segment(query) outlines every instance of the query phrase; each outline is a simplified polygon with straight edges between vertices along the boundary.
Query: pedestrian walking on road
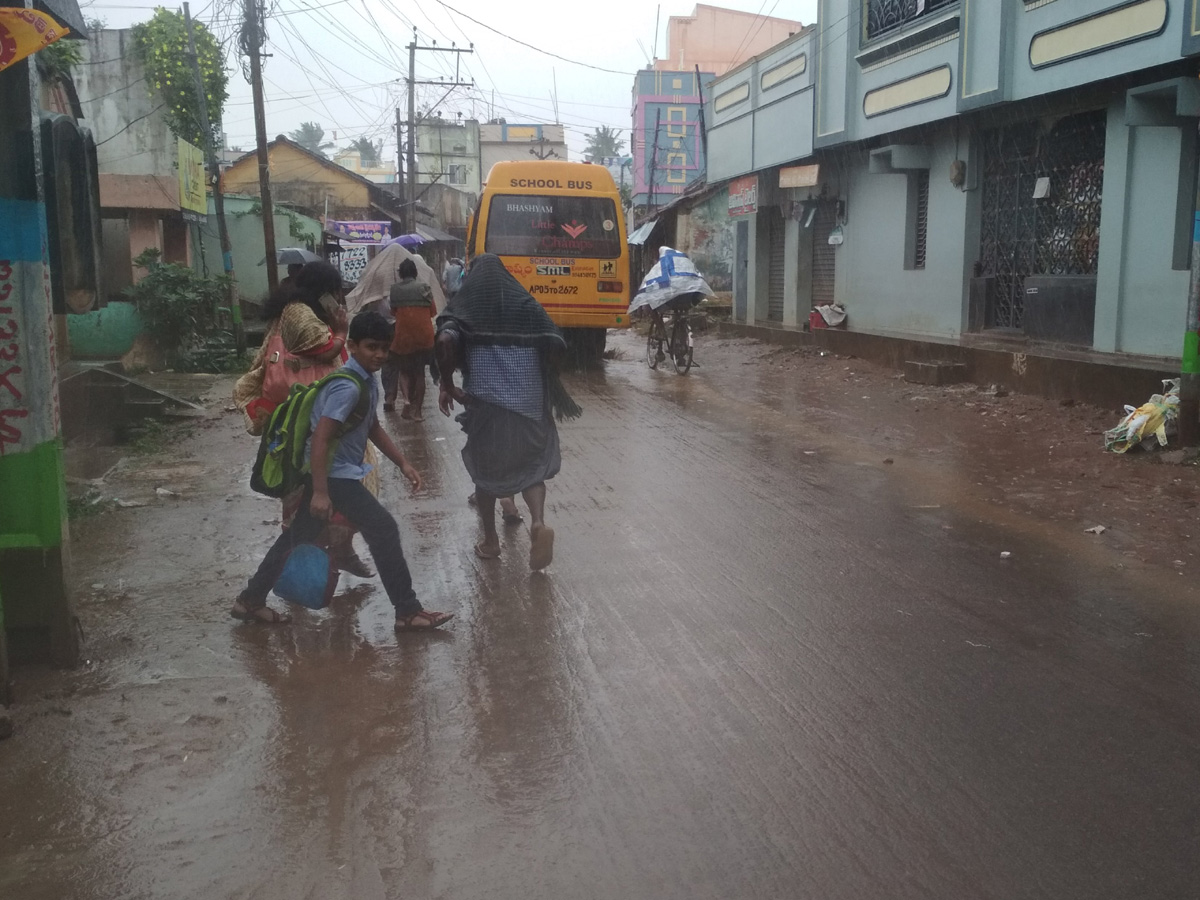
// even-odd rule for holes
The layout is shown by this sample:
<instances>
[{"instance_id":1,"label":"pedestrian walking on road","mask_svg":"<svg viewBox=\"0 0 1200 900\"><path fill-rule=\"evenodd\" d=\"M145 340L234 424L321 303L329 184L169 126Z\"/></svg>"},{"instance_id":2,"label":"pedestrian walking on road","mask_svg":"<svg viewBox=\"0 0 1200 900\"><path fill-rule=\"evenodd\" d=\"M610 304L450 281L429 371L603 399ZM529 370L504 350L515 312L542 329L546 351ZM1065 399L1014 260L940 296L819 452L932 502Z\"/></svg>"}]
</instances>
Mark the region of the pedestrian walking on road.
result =
<instances>
[{"instance_id":1,"label":"pedestrian walking on road","mask_svg":"<svg viewBox=\"0 0 1200 900\"><path fill-rule=\"evenodd\" d=\"M498 558L501 549L495 521L496 499L521 493L529 509L531 521L530 568L542 570L553 561L554 531L544 523L546 482L558 473L561 461L555 418L573 418L580 413L557 377L556 364L566 348L565 340L542 306L514 278L495 254L476 256L458 293L439 318L435 351L440 374L439 408L448 417L456 402L465 407L457 418L468 438L461 455L476 488L475 494L484 532L483 540L474 547L480 558ZM453 379L456 368L464 372L463 386L456 387Z\"/></svg>"},{"instance_id":2,"label":"pedestrian walking on road","mask_svg":"<svg viewBox=\"0 0 1200 900\"><path fill-rule=\"evenodd\" d=\"M289 530L279 536L230 612L234 618L280 625L291 618L266 606L266 598L282 571L292 546L314 541L334 513L342 515L363 534L395 611L396 631L429 631L451 620L454 614L425 610L417 598L401 544L396 520L361 482L368 470L364 459L369 441L398 467L415 490L420 490L421 478L383 429L376 414L380 388L376 375L387 358L393 333L385 318L376 312L363 312L350 323L347 346L351 356L343 369L366 384L362 389L352 379L337 379L320 388L311 411L311 435L306 448L306 459L311 460L311 476L306 485L302 501ZM371 392L363 419L338 436L339 431L359 407L361 389Z\"/></svg>"},{"instance_id":3,"label":"pedestrian walking on road","mask_svg":"<svg viewBox=\"0 0 1200 900\"><path fill-rule=\"evenodd\" d=\"M461 286L462 281L465 275L465 265L462 259L456 257L448 260L443 268L442 277L443 290L448 300L454 298Z\"/></svg>"},{"instance_id":4,"label":"pedestrian walking on road","mask_svg":"<svg viewBox=\"0 0 1200 900\"><path fill-rule=\"evenodd\" d=\"M341 275L335 267L322 261L305 264L270 296L262 313L268 327L262 345L250 369L237 383L234 390L234 400L247 417L247 428L253 434L260 434L266 420L277 405L286 400L292 385L313 383L341 366L346 360L347 317L343 303Z\"/></svg>"},{"instance_id":5,"label":"pedestrian walking on road","mask_svg":"<svg viewBox=\"0 0 1200 900\"><path fill-rule=\"evenodd\" d=\"M300 266L289 266L289 276L269 298L263 313L268 325L262 346L249 370L235 385L234 401L247 417L247 431L258 436L272 411L286 399L293 385L313 383L339 368L348 358L346 347L347 323L341 274L336 267L319 259ZM338 569L359 577L370 578L374 573L354 550L352 528L339 520L330 524L328 537L331 554ZM299 494L283 498L282 521L286 530L300 502Z\"/></svg>"},{"instance_id":6,"label":"pedestrian walking on road","mask_svg":"<svg viewBox=\"0 0 1200 900\"><path fill-rule=\"evenodd\" d=\"M431 364L434 341L433 317L437 314L431 286L419 279L416 264L412 259L404 259L398 267L399 280L390 287L389 306L395 320L393 340L383 374L385 412L394 411L398 394L403 400L402 419L423 420L422 408L426 389L425 367Z\"/></svg>"}]
</instances>

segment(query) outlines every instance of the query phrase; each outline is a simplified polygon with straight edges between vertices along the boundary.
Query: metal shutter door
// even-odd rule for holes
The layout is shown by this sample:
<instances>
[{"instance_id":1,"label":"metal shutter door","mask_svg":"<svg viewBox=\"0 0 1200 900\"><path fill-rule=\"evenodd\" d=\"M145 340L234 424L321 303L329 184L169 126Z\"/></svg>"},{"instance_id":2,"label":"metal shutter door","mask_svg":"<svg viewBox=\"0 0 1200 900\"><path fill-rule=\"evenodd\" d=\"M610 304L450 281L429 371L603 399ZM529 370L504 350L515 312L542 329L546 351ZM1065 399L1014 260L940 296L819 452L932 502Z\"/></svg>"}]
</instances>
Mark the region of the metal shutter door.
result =
<instances>
[{"instance_id":1,"label":"metal shutter door","mask_svg":"<svg viewBox=\"0 0 1200 900\"><path fill-rule=\"evenodd\" d=\"M768 219L768 301L767 320L773 322L782 322L784 305L785 234L785 222L773 209Z\"/></svg>"},{"instance_id":2,"label":"metal shutter door","mask_svg":"<svg viewBox=\"0 0 1200 900\"><path fill-rule=\"evenodd\" d=\"M830 202L824 202L819 205L814 221L812 287L812 303L814 307L834 304L836 247L829 245L828 240L837 222L837 204Z\"/></svg>"}]
</instances>

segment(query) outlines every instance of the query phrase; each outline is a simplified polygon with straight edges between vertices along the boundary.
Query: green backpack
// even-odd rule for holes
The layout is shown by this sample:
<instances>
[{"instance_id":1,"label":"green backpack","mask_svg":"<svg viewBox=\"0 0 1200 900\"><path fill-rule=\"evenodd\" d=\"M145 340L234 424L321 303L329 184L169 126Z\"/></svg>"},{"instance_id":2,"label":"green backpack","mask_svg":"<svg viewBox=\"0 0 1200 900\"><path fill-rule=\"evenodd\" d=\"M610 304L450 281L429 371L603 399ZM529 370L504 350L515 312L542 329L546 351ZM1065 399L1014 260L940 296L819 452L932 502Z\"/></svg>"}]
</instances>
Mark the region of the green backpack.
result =
<instances>
[{"instance_id":1,"label":"green backpack","mask_svg":"<svg viewBox=\"0 0 1200 900\"><path fill-rule=\"evenodd\" d=\"M355 408L339 429L331 453L342 436L362 422L369 412L370 393L364 380L355 373L340 369L311 384L294 384L288 396L272 413L264 429L249 483L255 492L281 499L303 485L311 467L305 460L305 451L311 430L311 413L318 393L322 387L336 379L350 379L360 388L359 400Z\"/></svg>"}]
</instances>

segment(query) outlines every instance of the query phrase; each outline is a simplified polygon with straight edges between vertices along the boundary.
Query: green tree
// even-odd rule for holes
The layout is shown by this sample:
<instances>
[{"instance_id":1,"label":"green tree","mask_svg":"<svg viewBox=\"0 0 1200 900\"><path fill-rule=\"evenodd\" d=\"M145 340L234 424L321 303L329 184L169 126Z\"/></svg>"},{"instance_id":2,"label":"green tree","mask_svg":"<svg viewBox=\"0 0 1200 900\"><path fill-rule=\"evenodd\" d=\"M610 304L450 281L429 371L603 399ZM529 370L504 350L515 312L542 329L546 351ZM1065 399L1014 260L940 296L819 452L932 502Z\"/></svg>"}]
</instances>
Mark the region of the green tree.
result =
<instances>
[{"instance_id":1,"label":"green tree","mask_svg":"<svg viewBox=\"0 0 1200 900\"><path fill-rule=\"evenodd\" d=\"M43 76L49 79L70 79L73 74L74 67L82 63L82 54L78 41L61 39L38 52L37 58L43 68Z\"/></svg>"},{"instance_id":2,"label":"green tree","mask_svg":"<svg viewBox=\"0 0 1200 900\"><path fill-rule=\"evenodd\" d=\"M632 187L628 184L620 186L619 191L621 200L622 208L627 211L633 207L632 192Z\"/></svg>"},{"instance_id":3,"label":"green tree","mask_svg":"<svg viewBox=\"0 0 1200 900\"><path fill-rule=\"evenodd\" d=\"M351 143L348 149L359 153L361 161L364 166L373 167L379 164L382 154L382 141L372 142L368 137L360 137Z\"/></svg>"},{"instance_id":4,"label":"green tree","mask_svg":"<svg viewBox=\"0 0 1200 900\"><path fill-rule=\"evenodd\" d=\"M290 139L310 152L323 157L327 155L324 151L335 146L330 142L324 142L325 132L319 124L314 122L303 122L299 128L289 133Z\"/></svg>"},{"instance_id":5,"label":"green tree","mask_svg":"<svg viewBox=\"0 0 1200 900\"><path fill-rule=\"evenodd\" d=\"M622 156L625 143L618 129L603 125L596 128L593 134L588 136L584 154L587 161L594 163L601 163L606 158Z\"/></svg>"},{"instance_id":6,"label":"green tree","mask_svg":"<svg viewBox=\"0 0 1200 900\"><path fill-rule=\"evenodd\" d=\"M186 22L182 14L157 7L150 21L133 26L134 51L143 63L148 84L162 98L168 127L177 136L197 146L203 146L199 98L189 56ZM228 96L228 81L222 49L214 37L203 24L193 21L193 32L214 146L221 146L221 121L224 104Z\"/></svg>"}]
</instances>

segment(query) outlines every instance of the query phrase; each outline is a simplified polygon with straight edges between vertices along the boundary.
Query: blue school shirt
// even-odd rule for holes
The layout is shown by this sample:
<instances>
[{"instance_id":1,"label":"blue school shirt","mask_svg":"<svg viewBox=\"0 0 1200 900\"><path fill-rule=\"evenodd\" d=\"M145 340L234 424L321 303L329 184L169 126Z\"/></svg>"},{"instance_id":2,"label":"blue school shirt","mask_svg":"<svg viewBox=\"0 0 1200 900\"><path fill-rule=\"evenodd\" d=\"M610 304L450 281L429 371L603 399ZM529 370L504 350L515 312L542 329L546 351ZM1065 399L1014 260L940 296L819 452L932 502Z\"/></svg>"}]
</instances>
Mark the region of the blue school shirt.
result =
<instances>
[{"instance_id":1,"label":"blue school shirt","mask_svg":"<svg viewBox=\"0 0 1200 900\"><path fill-rule=\"evenodd\" d=\"M378 380L373 373L368 373L352 356L340 370L357 374L366 384L370 397L367 414L361 422L341 437L333 456L328 477L360 480L373 468L363 462L370 431L376 418L376 410L380 390ZM339 378L323 386L315 399L310 418L310 427L314 433L320 418L328 417L344 424L358 405L360 393L358 386L352 380ZM311 432L306 448L306 461L311 459Z\"/></svg>"}]
</instances>

